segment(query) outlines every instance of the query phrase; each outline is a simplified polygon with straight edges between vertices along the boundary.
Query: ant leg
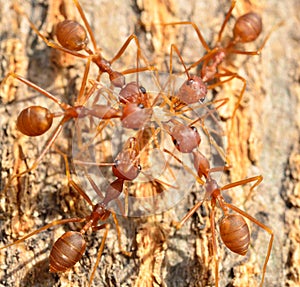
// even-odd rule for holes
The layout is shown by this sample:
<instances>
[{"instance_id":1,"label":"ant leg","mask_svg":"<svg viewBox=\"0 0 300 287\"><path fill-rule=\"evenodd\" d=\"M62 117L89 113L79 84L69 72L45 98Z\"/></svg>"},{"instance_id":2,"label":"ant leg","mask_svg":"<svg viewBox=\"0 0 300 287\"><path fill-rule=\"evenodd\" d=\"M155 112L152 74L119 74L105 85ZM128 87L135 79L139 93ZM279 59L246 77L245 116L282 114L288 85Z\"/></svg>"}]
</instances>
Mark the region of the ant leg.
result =
<instances>
[{"instance_id":1,"label":"ant leg","mask_svg":"<svg viewBox=\"0 0 300 287\"><path fill-rule=\"evenodd\" d=\"M77 161L81 162L80 161L79 159L83 158L85 153L89 150L90 147L94 145L94 140L98 140L98 137L101 136L102 131L104 130L107 125L108 127L109 122L108 121L104 122L102 120L98 126L97 125L96 131L94 136L86 142L83 143L82 141L82 137L80 133L80 127L78 127L78 122L75 122L76 128L78 132L79 135L77 137L77 145L79 149L76 154L76 158L75 159L73 158L74 163L78 162ZM100 125L101 123L101 127Z\"/></svg>"},{"instance_id":2,"label":"ant leg","mask_svg":"<svg viewBox=\"0 0 300 287\"><path fill-rule=\"evenodd\" d=\"M219 274L219 262L217 244L216 237L215 218L215 201L212 202L212 207L210 216L210 220L212 237L212 245L213 255L215 263L215 287L218 287L219 278L218 280Z\"/></svg>"},{"instance_id":3,"label":"ant leg","mask_svg":"<svg viewBox=\"0 0 300 287\"><path fill-rule=\"evenodd\" d=\"M63 125L68 119L64 117L60 122L54 131L48 139L48 140L41 153L38 157L33 163L32 166L22 172L18 174L13 175L8 181L4 189L4 192L16 177L17 178L22 176L25 174L30 172L35 169L41 160L49 149L53 144L58 136L62 130Z\"/></svg>"},{"instance_id":4,"label":"ant leg","mask_svg":"<svg viewBox=\"0 0 300 287\"><path fill-rule=\"evenodd\" d=\"M207 52L210 52L211 50L208 45L201 33L199 28L198 27L194 22L188 21L182 21L178 22L174 22L166 23L156 24L159 25L165 26L176 25L191 25L192 27L195 31L202 45Z\"/></svg>"},{"instance_id":5,"label":"ant leg","mask_svg":"<svg viewBox=\"0 0 300 287\"><path fill-rule=\"evenodd\" d=\"M87 177L89 182L91 185L93 189L94 190L95 190L97 194L100 198L102 201L104 198L104 196L101 191L98 187L94 181L91 177L86 170L86 168L84 168L84 172L86 177Z\"/></svg>"},{"instance_id":6,"label":"ant leg","mask_svg":"<svg viewBox=\"0 0 300 287\"><path fill-rule=\"evenodd\" d=\"M173 225L175 226L177 230L181 228L190 217L195 213L198 208L200 208L204 201L205 200L203 200L199 201L194 207L192 207L189 211L179 222L173 221L172 224Z\"/></svg>"},{"instance_id":7,"label":"ant leg","mask_svg":"<svg viewBox=\"0 0 300 287\"><path fill-rule=\"evenodd\" d=\"M209 139L209 143L213 145L216 150L221 157L224 162L225 162L227 166L231 166L230 160L226 155L222 148L219 146L215 140L210 134L204 123L201 124L202 129L208 138Z\"/></svg>"},{"instance_id":8,"label":"ant leg","mask_svg":"<svg viewBox=\"0 0 300 287\"><path fill-rule=\"evenodd\" d=\"M224 77L229 77L229 78L214 85L212 85L213 87L216 85L225 83L235 78L240 80L243 84L241 91L235 104L233 112L231 117L232 121L231 128L232 130L233 120L235 117L237 110L240 105L242 99L246 88L246 79L236 73L234 73L230 71L225 68L220 67L221 69L225 71L225 73L216 75L217 78Z\"/></svg>"},{"instance_id":9,"label":"ant leg","mask_svg":"<svg viewBox=\"0 0 300 287\"><path fill-rule=\"evenodd\" d=\"M236 4L236 0L232 0L230 8L226 15L220 30L218 34L218 38L217 43L220 43L222 38L222 34L224 30L224 29L227 24L232 13L232 11L234 8Z\"/></svg>"},{"instance_id":10,"label":"ant leg","mask_svg":"<svg viewBox=\"0 0 300 287\"><path fill-rule=\"evenodd\" d=\"M66 154L64 153L55 146L55 150L63 157L65 164L66 174L69 186L70 186L75 190L86 200L89 205L93 207L94 206L91 200L88 196L76 182L71 178L69 162Z\"/></svg>"},{"instance_id":11,"label":"ant leg","mask_svg":"<svg viewBox=\"0 0 300 287\"><path fill-rule=\"evenodd\" d=\"M69 218L67 219L62 219L54 221L34 231L19 239L14 242L1 247L0 246L0 250L2 250L12 246L20 243L31 237L36 234L37 234L54 226L61 225L72 222L83 222L87 219L83 218Z\"/></svg>"},{"instance_id":12,"label":"ant leg","mask_svg":"<svg viewBox=\"0 0 300 287\"><path fill-rule=\"evenodd\" d=\"M132 69L128 69L124 71L121 72L121 74L129 74L144 71L150 70L148 71L155 70L155 68L150 66L147 60L143 54L142 55L141 49L138 38L137 37L135 34L131 34L127 39L125 42L114 57L109 61L108 61L110 64L111 66L116 60L120 58L127 48L133 39L137 47L137 61L140 56L146 64L148 66L144 67L141 67L141 68L137 66L137 68Z\"/></svg>"},{"instance_id":13,"label":"ant leg","mask_svg":"<svg viewBox=\"0 0 300 287\"><path fill-rule=\"evenodd\" d=\"M97 267L98 267L102 254L105 246L105 242L108 234L109 228L110 230L110 225L106 223L107 224L103 224L97 227L94 227L93 230L99 230L105 228L105 231L103 237L101 241L101 245L100 245L96 260L89 280L88 287L90 287L93 281Z\"/></svg>"},{"instance_id":14,"label":"ant leg","mask_svg":"<svg viewBox=\"0 0 300 287\"><path fill-rule=\"evenodd\" d=\"M208 112L201 118L200 117L201 127L204 133L205 133L209 140L210 144L212 144L218 153L221 157L226 163L227 166L231 166L229 158L225 155L225 153L212 136L211 133L214 133L220 136L223 136L224 134L220 125L217 119L213 113L211 112L220 108L227 103L228 103L228 98L223 99L216 100L201 106L206 107L206 108ZM208 116L211 116L216 125L220 127L220 131L212 129L208 130L204 122L205 120ZM207 108L208 105L215 104L219 102L222 102L212 110ZM197 120L190 124L190 126L194 124L194 123L198 121L198 118Z\"/></svg>"},{"instance_id":15,"label":"ant leg","mask_svg":"<svg viewBox=\"0 0 300 287\"><path fill-rule=\"evenodd\" d=\"M38 86L30 81L19 75L13 72L9 72L6 76L1 83L0 87L1 87L5 84L8 79L8 78L12 77L16 79L37 91L38 92L42 94L56 103L64 110L66 110L70 106L62 102L57 98L53 95L42 88Z\"/></svg>"},{"instance_id":16,"label":"ant leg","mask_svg":"<svg viewBox=\"0 0 300 287\"><path fill-rule=\"evenodd\" d=\"M88 57L87 64L86 62L84 73L81 84L80 90L76 100L75 105L84 105L92 94L96 89L96 85L95 83L88 93L84 96L84 92L85 92L88 75L90 69L91 57Z\"/></svg>"},{"instance_id":17,"label":"ant leg","mask_svg":"<svg viewBox=\"0 0 300 287\"><path fill-rule=\"evenodd\" d=\"M118 245L121 252L123 254L126 256L130 257L132 256L132 252L129 252L123 249L121 242L121 234L120 227L117 217L115 213L111 213L113 217L114 222L116 226L117 235Z\"/></svg>"},{"instance_id":18,"label":"ant leg","mask_svg":"<svg viewBox=\"0 0 300 287\"><path fill-rule=\"evenodd\" d=\"M187 68L185 64L178 48L175 44L171 44L170 53L170 68L169 66L170 73L170 77L171 77L173 69L173 50L175 51L184 69L185 73L186 74L188 79L190 79L190 76L188 72Z\"/></svg>"},{"instance_id":19,"label":"ant leg","mask_svg":"<svg viewBox=\"0 0 300 287\"><path fill-rule=\"evenodd\" d=\"M182 165L184 169L188 171L188 172L192 174L199 184L204 185L205 182L197 176L197 175L191 168L186 165L176 156L170 151L166 149L163 149L163 152L168 153L170 155Z\"/></svg>"},{"instance_id":20,"label":"ant leg","mask_svg":"<svg viewBox=\"0 0 300 287\"><path fill-rule=\"evenodd\" d=\"M229 131L229 135L232 132L233 128L234 120L238 109L241 103L244 93L246 89L246 83L247 85L246 79L236 73L234 73L225 68L221 67L220 68L226 72L221 74L216 74L216 78L227 77L229 77L227 79L223 80L209 86L207 87L210 89L223 84L232 80L236 78L237 79L241 81L242 81L243 85L236 102L231 116L230 115L231 123ZM228 144L230 147L230 142L229 142ZM230 141L230 138L229 136L229 141Z\"/></svg>"},{"instance_id":21,"label":"ant leg","mask_svg":"<svg viewBox=\"0 0 300 287\"><path fill-rule=\"evenodd\" d=\"M74 3L82 19L90 37L94 50L96 51L98 50L95 38L91 28L83 10L78 0L73 0Z\"/></svg>"},{"instance_id":22,"label":"ant leg","mask_svg":"<svg viewBox=\"0 0 300 287\"><path fill-rule=\"evenodd\" d=\"M218 82L209 86L208 85L208 89L211 89L215 87L223 84L232 80L236 78L237 79L241 81L242 81L243 86L234 105L233 111L230 117L231 121L229 125L228 136L228 146L227 150L229 150L232 145L232 135L234 128L234 124L236 120L236 116L238 109L240 106L246 87L246 80L242 77L236 73L234 73L222 67L219 68L225 71L225 73L218 73L214 76L217 78L227 77L226 79Z\"/></svg>"},{"instance_id":23,"label":"ant leg","mask_svg":"<svg viewBox=\"0 0 300 287\"><path fill-rule=\"evenodd\" d=\"M249 178L234 182L226 185L219 189L222 191L222 190L226 190L234 187L246 184L252 182L256 181L250 188L249 192L244 202L245 203L251 196L254 188L258 186L262 181L263 180L263 176L259 175L257 176L256 176Z\"/></svg>"},{"instance_id":24,"label":"ant leg","mask_svg":"<svg viewBox=\"0 0 300 287\"><path fill-rule=\"evenodd\" d=\"M272 230L268 227L253 217L247 213L243 211L237 207L228 203L224 203L225 206L240 214L245 217L264 230L270 235L270 239L269 241L267 253L265 259L263 266L262 275L261 281L259 286L262 287L264 282L265 275L267 266L271 252L274 239L274 234Z\"/></svg>"},{"instance_id":25,"label":"ant leg","mask_svg":"<svg viewBox=\"0 0 300 287\"><path fill-rule=\"evenodd\" d=\"M212 59L216 54L217 52L218 54L219 48L220 47L216 47L212 49L213 50L208 51L208 53L203 56L198 60L191 65L187 68L188 71L192 69L193 68L197 67L199 64L203 62L203 67L207 65L210 59Z\"/></svg>"}]
</instances>

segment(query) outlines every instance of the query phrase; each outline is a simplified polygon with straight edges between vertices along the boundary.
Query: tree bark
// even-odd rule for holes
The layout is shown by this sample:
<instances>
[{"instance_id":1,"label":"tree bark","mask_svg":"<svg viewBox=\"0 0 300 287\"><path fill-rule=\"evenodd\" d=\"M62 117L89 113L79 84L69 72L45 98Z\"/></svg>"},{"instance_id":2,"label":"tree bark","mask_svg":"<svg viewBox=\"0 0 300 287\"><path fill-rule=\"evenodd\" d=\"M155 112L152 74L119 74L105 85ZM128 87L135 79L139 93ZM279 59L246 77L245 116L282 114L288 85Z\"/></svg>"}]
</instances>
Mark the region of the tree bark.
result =
<instances>
[{"instance_id":1,"label":"tree bark","mask_svg":"<svg viewBox=\"0 0 300 287\"><path fill-rule=\"evenodd\" d=\"M300 97L299 82L300 78L299 27L299 1L238 1L224 33L224 40L231 35L231 30L237 17L251 10L261 13L263 21L263 32L256 42L247 44L247 50L255 50L276 24L284 21L280 27L275 28L259 56L236 55L223 65L246 79L247 87L233 123L230 116L243 82L234 79L210 92L208 97L230 98L229 104L219 111L219 136L224 130L224 143L220 143L232 167L217 178L223 184L262 174L265 180L248 196L249 187L224 191L224 198L273 230L275 239L267 269L264 286L300 286L300 231L299 226L300 186L299 103ZM125 218L118 216L121 230L122 248L133 253L130 258L122 254L117 243L117 232L112 221L101 260L97 269L92 286L215 286L214 259L212 255L211 229L209 223L210 203L199 209L177 232L171 224L172 220L180 220L203 196L204 190L196 184L178 205L159 215L136 218ZM0 209L1 231L1 246L11 243L32 231L58 219L86 216L90 209L77 192L68 187L64 162L60 154L53 148L45 156L36 169L15 180L6 188L9 175L24 171L40 153L50 134L35 138L26 137L16 130L16 118L22 109L34 104L42 105L52 110L60 110L55 103L15 79L9 78L1 87L1 194ZM82 0L81 4L95 35L97 43L106 58L111 60L131 33L135 33L140 41L142 50L151 65L155 65L160 72L168 73L170 45L174 43L178 46L185 63L191 64L203 56L205 51L191 25L177 25L171 28L148 24L157 22L188 21L196 22L208 45L213 45L231 1L152 1L148 0L132 1L90 1ZM86 61L58 53L44 43L33 31L24 15L16 12L15 1L2 1L0 5L1 49L1 80L10 72L19 74L67 102L73 102L78 93ZM54 241L67 230L79 228L73 224L57 227L35 234L24 242L0 251L0 286L87 286L104 231L90 232L87 236L87 250L78 264L68 272L61 274L49 273L49 254ZM249 221L251 232L251 243L249 251L245 257L231 253L222 243L217 229L219 268L219 286L258 286L270 236L265 230ZM65 17L81 20L72 0L35 1L21 1L18 5L43 34L50 37L53 33L53 24ZM57 148L71 156L74 125L69 122L56 142ZM115 64L116 69L125 70L136 66L135 48L130 48ZM184 70L178 59L174 61L174 75ZM95 80L95 66L88 77ZM223 214L217 210L216 225Z\"/></svg>"}]
</instances>

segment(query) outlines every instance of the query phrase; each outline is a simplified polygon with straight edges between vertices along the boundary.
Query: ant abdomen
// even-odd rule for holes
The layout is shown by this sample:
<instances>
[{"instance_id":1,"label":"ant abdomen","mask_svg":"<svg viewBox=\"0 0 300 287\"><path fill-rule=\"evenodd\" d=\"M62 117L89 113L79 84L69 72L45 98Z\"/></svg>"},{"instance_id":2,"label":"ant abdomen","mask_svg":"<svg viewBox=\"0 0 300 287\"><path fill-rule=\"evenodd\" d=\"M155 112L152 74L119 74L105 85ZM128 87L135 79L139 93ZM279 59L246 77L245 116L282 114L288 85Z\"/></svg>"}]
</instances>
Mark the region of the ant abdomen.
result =
<instances>
[{"instance_id":1,"label":"ant abdomen","mask_svg":"<svg viewBox=\"0 0 300 287\"><path fill-rule=\"evenodd\" d=\"M31 106L21 111L17 119L17 129L25 135L30 136L38 136L43 134L47 131L48 131L52 124L53 118L53 116L51 112L46 108L39 106Z\"/></svg>"},{"instance_id":2,"label":"ant abdomen","mask_svg":"<svg viewBox=\"0 0 300 287\"><path fill-rule=\"evenodd\" d=\"M238 42L244 43L253 41L257 39L257 38L260 34L262 30L262 21L261 16L256 13L252 12L250 12L238 18L235 24L233 31L235 41Z\"/></svg>"},{"instance_id":3,"label":"ant abdomen","mask_svg":"<svg viewBox=\"0 0 300 287\"><path fill-rule=\"evenodd\" d=\"M85 29L82 25L75 21L71 20L65 20L57 24L56 29L56 36L59 43L65 48L74 51L79 51L85 49L88 43L87 33Z\"/></svg>"},{"instance_id":4,"label":"ant abdomen","mask_svg":"<svg viewBox=\"0 0 300 287\"><path fill-rule=\"evenodd\" d=\"M224 244L233 252L243 256L247 253L250 241L250 233L249 228L245 220L241 215L235 214L228 214L223 216L221 220L219 225L220 229L220 235Z\"/></svg>"},{"instance_id":5,"label":"ant abdomen","mask_svg":"<svg viewBox=\"0 0 300 287\"><path fill-rule=\"evenodd\" d=\"M69 231L62 235L54 244L51 251L50 256L50 272L65 272L76 264L81 258L84 252L86 247L86 243L81 233L73 231Z\"/></svg>"}]
</instances>

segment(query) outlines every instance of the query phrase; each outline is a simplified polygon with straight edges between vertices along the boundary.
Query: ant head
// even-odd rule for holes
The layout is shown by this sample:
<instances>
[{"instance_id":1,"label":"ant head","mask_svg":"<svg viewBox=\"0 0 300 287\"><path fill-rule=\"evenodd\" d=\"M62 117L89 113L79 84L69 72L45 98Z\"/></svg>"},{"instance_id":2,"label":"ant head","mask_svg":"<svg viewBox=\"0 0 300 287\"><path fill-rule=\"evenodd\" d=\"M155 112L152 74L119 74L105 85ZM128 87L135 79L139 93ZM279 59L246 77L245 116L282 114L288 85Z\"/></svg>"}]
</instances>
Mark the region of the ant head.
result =
<instances>
[{"instance_id":1,"label":"ant head","mask_svg":"<svg viewBox=\"0 0 300 287\"><path fill-rule=\"evenodd\" d=\"M116 160L114 165L112 168L113 173L118 179L122 180L126 180L131 181L135 179L139 174L142 169L143 168L139 165L141 164L133 164L130 162L118 160Z\"/></svg>"},{"instance_id":2,"label":"ant head","mask_svg":"<svg viewBox=\"0 0 300 287\"><path fill-rule=\"evenodd\" d=\"M190 127L182 124L178 124L180 125L174 125L171 129L170 127L169 132L172 138L174 144L178 151L182 152L183 153L191 153L195 148L199 146L201 139L199 134L197 130L194 126Z\"/></svg>"},{"instance_id":3,"label":"ant head","mask_svg":"<svg viewBox=\"0 0 300 287\"><path fill-rule=\"evenodd\" d=\"M207 87L205 83L203 81L201 77L194 75L193 75L187 80L186 80L180 88L177 96L180 100L186 104L191 104L196 103L200 101L202 102L204 101L207 94Z\"/></svg>"},{"instance_id":4,"label":"ant head","mask_svg":"<svg viewBox=\"0 0 300 287\"><path fill-rule=\"evenodd\" d=\"M144 103L147 98L147 94L146 90L143 86L139 86L137 82L131 82L127 84L120 90L119 97L120 102L124 104L131 103L135 103L139 102Z\"/></svg>"}]
</instances>

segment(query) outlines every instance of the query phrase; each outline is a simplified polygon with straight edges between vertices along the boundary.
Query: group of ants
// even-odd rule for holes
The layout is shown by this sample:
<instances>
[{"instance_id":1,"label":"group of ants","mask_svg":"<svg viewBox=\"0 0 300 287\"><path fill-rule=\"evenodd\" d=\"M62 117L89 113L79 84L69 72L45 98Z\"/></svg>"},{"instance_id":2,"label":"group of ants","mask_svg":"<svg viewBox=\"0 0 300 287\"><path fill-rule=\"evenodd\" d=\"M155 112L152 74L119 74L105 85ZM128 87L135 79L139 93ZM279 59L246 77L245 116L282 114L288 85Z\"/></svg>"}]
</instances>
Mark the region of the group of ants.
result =
<instances>
[{"instance_id":1,"label":"group of ants","mask_svg":"<svg viewBox=\"0 0 300 287\"><path fill-rule=\"evenodd\" d=\"M55 40L48 40L23 11L17 10L27 18L32 29L49 47L85 60L85 68L79 93L73 106L61 101L56 96L18 74L11 72L3 79L1 86L5 85L8 78L14 78L56 103L62 111L53 113L47 108L39 105L29 106L21 111L16 122L17 129L23 134L30 137L38 137L46 133L52 127L54 118L61 118L46 142L44 148L30 167L21 173L13 174L9 179L5 189L16 179L34 170L55 143L65 124L70 121L86 118L94 120L98 136L114 119L125 129L136 133L127 138L111 163L90 162L78 159L76 164L91 166L111 166L112 178L104 193L85 169L85 176L97 195L98 200L95 204L88 194L71 176L67 156L63 154L66 165L68 183L91 207L91 212L88 216L56 220L34 231L14 242L1 247L2 250L19 243L36 234L51 227L68 223L84 223L80 231L67 231L54 244L50 253L50 272L64 272L70 269L82 258L86 248L85 234L90 228L94 231L104 229L103 237L89 281L89 287L92 283L103 251L110 226L106 221L112 213L114 221L118 226L116 214L108 207L111 202L116 201L124 191L124 186L134 181L143 171L142 153L147 150L152 143L158 145L159 134L164 133L171 140L174 150L180 155L190 155L192 168L186 166L182 160L167 148L163 148L163 152L175 160L181 168L194 171L195 180L203 186L204 195L175 226L178 230L206 201L211 201L210 228L212 235L212 247L215 263L215 286L219 286L219 275L216 231L218 230L222 241L229 250L240 255L246 255L250 242L250 231L245 218L266 231L270 237L259 286L263 286L268 262L271 252L274 236L271 229L244 211L226 201L222 194L225 190L253 182L250 192L262 181L262 176L256 176L227 184L221 188L212 173L225 169L222 167L211 167L208 158L200 150L201 137L195 125L200 122L205 130L205 120L210 116L210 112L196 119L190 119L189 112L200 107L204 107L208 90L236 78L243 82L243 88L236 102L232 117L233 121L246 87L246 80L237 74L230 71L222 65L229 55L235 54L250 55L259 55L271 33L266 36L261 45L256 51L247 51L238 48L244 44L255 41L262 32L262 18L256 13L250 12L237 18L233 30L233 36L226 45L222 43L222 36L237 1L232 1L219 32L216 45L212 48L207 44L195 23L186 21L157 24L166 26L189 25L193 27L206 53L187 68L176 44L171 44L170 61L170 75L173 68L172 60L174 52L178 57L184 70L185 79L179 88L171 93L160 92L154 97L145 89L137 76L137 80L126 83L126 74L138 74L144 71L156 71L155 67L147 64L145 68L137 62L137 68L121 72L117 71L112 68L114 62L120 58L132 41L137 45L137 59L144 57L137 36L131 35L111 60L105 59L100 52L90 25L78 0L73 0L84 25L68 18L57 24ZM101 95L98 90L108 90L101 82L102 74L107 74L110 82L110 90L119 92L109 94L117 104L112 105L109 98L97 104L97 100ZM90 66L95 65L99 70L97 78L93 80L89 78ZM218 223L218 229L215 225L215 206L222 210L223 216ZM153 131L148 143L141 143L146 129ZM97 98L89 108L86 104L96 93ZM191 74L190 69L201 66L199 74ZM162 110L164 117L160 119L156 109ZM227 102L223 101L217 108ZM163 192L167 192L167 184Z\"/></svg>"}]
</instances>

